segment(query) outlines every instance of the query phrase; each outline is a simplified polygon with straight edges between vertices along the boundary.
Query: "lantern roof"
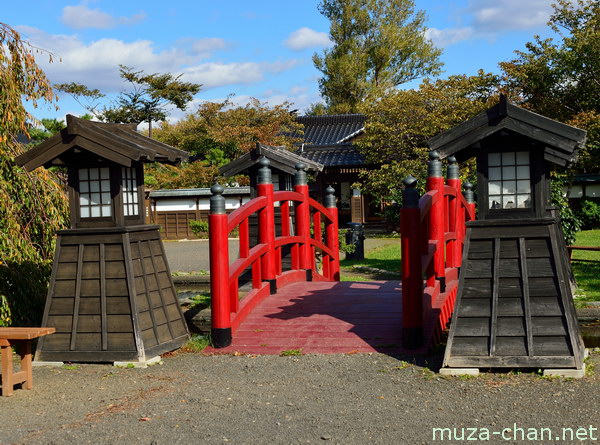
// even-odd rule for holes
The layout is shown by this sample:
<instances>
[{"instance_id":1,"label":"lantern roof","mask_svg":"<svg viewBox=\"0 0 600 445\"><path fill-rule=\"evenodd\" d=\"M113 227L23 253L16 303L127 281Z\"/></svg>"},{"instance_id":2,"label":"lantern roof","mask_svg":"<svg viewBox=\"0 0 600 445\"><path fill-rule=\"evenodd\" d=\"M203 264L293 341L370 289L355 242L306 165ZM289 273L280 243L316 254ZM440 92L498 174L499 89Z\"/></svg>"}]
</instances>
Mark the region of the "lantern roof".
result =
<instances>
[{"instance_id":1,"label":"lantern roof","mask_svg":"<svg viewBox=\"0 0 600 445\"><path fill-rule=\"evenodd\" d=\"M68 165L61 157L76 150L84 150L104 159L129 167L134 162L156 162L172 164L177 164L189 158L188 153L136 132L137 124L113 124L90 121L76 117L72 115L66 115L67 127L45 141L17 157L16 163L29 171L41 166L47 167Z\"/></svg>"},{"instance_id":2,"label":"lantern roof","mask_svg":"<svg viewBox=\"0 0 600 445\"><path fill-rule=\"evenodd\" d=\"M499 103L468 120L428 140L429 147L433 150L437 150L442 158L454 155L461 160L467 159L476 155L482 148L480 143L483 139L499 132L514 133L521 135L538 142L544 146L544 160L565 167L571 165L576 161L579 149L586 143L586 131L565 124L509 103L505 95L501 94Z\"/></svg>"}]
</instances>

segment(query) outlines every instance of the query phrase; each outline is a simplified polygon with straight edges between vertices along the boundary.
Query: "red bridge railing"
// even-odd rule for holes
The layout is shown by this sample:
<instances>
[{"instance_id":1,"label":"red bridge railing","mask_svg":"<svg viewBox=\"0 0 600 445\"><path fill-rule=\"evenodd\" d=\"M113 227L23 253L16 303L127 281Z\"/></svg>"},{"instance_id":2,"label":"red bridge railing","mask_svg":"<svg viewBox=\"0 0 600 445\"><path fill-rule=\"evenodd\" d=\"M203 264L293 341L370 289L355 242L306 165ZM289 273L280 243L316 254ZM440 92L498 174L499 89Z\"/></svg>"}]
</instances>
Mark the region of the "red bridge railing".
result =
<instances>
[{"instance_id":1,"label":"red bridge railing","mask_svg":"<svg viewBox=\"0 0 600 445\"><path fill-rule=\"evenodd\" d=\"M454 157L450 157L445 181L442 172L442 163L437 152L431 152L426 187L427 192L421 197L416 189L417 180L411 176L404 179L403 206L401 213L403 327L403 341L405 347L412 349L422 346L424 342L424 332L425 314L429 314L434 306L440 309L433 323L433 341L437 342L452 314L458 283L458 271L461 265L464 241L466 231L465 222L475 219L475 206L471 184L466 182L464 195L462 194L458 165Z\"/></svg>"},{"instance_id":2,"label":"red bridge railing","mask_svg":"<svg viewBox=\"0 0 600 445\"><path fill-rule=\"evenodd\" d=\"M212 342L215 347L228 347L239 324L262 299L288 284L300 281L339 281L338 215L333 187L327 188L323 206L310 197L304 164L297 164L293 191L274 191L268 159L261 158L257 181L257 197L227 215L225 209L225 199L222 195L224 188L218 184L212 187L209 221L212 329ZM239 257L230 263L229 252L229 238L237 226L239 234ZM251 289L243 298L239 298L239 279L247 269L251 269ZM250 217L257 215L257 243L252 246L250 232ZM289 245L290 269L283 271L284 249ZM280 224L276 224L275 211L278 203Z\"/></svg>"}]
</instances>

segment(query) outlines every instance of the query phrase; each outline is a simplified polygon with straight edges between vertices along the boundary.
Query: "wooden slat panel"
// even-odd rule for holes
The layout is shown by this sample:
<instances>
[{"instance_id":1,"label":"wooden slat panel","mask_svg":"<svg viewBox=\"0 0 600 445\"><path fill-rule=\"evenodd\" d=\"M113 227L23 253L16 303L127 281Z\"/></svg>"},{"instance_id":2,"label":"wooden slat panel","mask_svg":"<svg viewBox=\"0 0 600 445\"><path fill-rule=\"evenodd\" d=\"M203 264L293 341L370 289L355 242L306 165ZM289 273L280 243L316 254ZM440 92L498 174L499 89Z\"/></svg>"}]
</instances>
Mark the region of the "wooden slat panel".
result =
<instances>
[{"instance_id":1,"label":"wooden slat panel","mask_svg":"<svg viewBox=\"0 0 600 445\"><path fill-rule=\"evenodd\" d=\"M143 270L144 270L146 274L150 274L154 273L154 270L152 262L150 257L145 257L142 259L143 263Z\"/></svg>"},{"instance_id":2,"label":"wooden slat panel","mask_svg":"<svg viewBox=\"0 0 600 445\"><path fill-rule=\"evenodd\" d=\"M533 338L531 322L531 310L529 289L528 266L526 255L525 240L521 237L519 240L519 254L520 258L519 261L521 268L521 274L523 282L524 317L526 332L526 343L529 357L533 355Z\"/></svg>"},{"instance_id":3,"label":"wooden slat panel","mask_svg":"<svg viewBox=\"0 0 600 445\"><path fill-rule=\"evenodd\" d=\"M81 285L81 296L84 297L95 297L93 296L100 297L100 282L98 278L94 280L82 280Z\"/></svg>"},{"instance_id":4,"label":"wooden slat panel","mask_svg":"<svg viewBox=\"0 0 600 445\"><path fill-rule=\"evenodd\" d=\"M151 329L153 325L151 316L150 315L149 311L139 312L139 321L140 329L144 330L149 329Z\"/></svg>"},{"instance_id":5,"label":"wooden slat panel","mask_svg":"<svg viewBox=\"0 0 600 445\"><path fill-rule=\"evenodd\" d=\"M141 335L144 344L144 348L148 348L154 346L158 344L153 328L148 328L150 329L142 330Z\"/></svg>"},{"instance_id":6,"label":"wooden slat panel","mask_svg":"<svg viewBox=\"0 0 600 445\"><path fill-rule=\"evenodd\" d=\"M488 318L471 318L459 317L456 321L456 326L455 335L463 337L471 336L480 337L485 337L489 336L490 331L489 320Z\"/></svg>"},{"instance_id":7,"label":"wooden slat panel","mask_svg":"<svg viewBox=\"0 0 600 445\"><path fill-rule=\"evenodd\" d=\"M549 238L540 238L538 239L534 238L525 240L526 250L526 254L527 258L546 257L551 257L550 251L551 252L550 242Z\"/></svg>"},{"instance_id":8,"label":"wooden slat panel","mask_svg":"<svg viewBox=\"0 0 600 445\"><path fill-rule=\"evenodd\" d=\"M167 319L165 313L165 311L161 305L160 307L153 309L155 324L160 325L167 323Z\"/></svg>"},{"instance_id":9,"label":"wooden slat panel","mask_svg":"<svg viewBox=\"0 0 600 445\"><path fill-rule=\"evenodd\" d=\"M139 245L141 253L141 257L144 258L145 258L151 255L150 250L148 244L144 242L140 242ZM147 268L147 263L146 266Z\"/></svg>"},{"instance_id":10,"label":"wooden slat panel","mask_svg":"<svg viewBox=\"0 0 600 445\"><path fill-rule=\"evenodd\" d=\"M89 298L82 298L80 301L79 313L86 315L101 315L101 305L99 297L91 297Z\"/></svg>"},{"instance_id":11,"label":"wooden slat panel","mask_svg":"<svg viewBox=\"0 0 600 445\"><path fill-rule=\"evenodd\" d=\"M136 304L139 312L146 311L149 309L149 306L147 297L145 293L140 293L135 297L136 299Z\"/></svg>"},{"instance_id":12,"label":"wooden slat panel","mask_svg":"<svg viewBox=\"0 0 600 445\"><path fill-rule=\"evenodd\" d=\"M498 317L514 316L518 316L520 317L524 315L523 303L521 298L503 298L500 303L498 307Z\"/></svg>"},{"instance_id":13,"label":"wooden slat panel","mask_svg":"<svg viewBox=\"0 0 600 445\"><path fill-rule=\"evenodd\" d=\"M99 247L98 245L86 245L84 253L83 260L85 262L98 262L99 260ZM98 244L98 238L96 237L94 241L94 244Z\"/></svg>"},{"instance_id":14,"label":"wooden slat panel","mask_svg":"<svg viewBox=\"0 0 600 445\"><path fill-rule=\"evenodd\" d=\"M503 239L501 244L500 257L502 259L510 259L519 257L519 252L518 248L517 239Z\"/></svg>"},{"instance_id":15,"label":"wooden slat panel","mask_svg":"<svg viewBox=\"0 0 600 445\"><path fill-rule=\"evenodd\" d=\"M133 261L133 265L134 277L135 275L137 281L138 278L143 276L143 272L142 268L141 261L140 259L137 259ZM139 289L136 281L136 288L139 292Z\"/></svg>"},{"instance_id":16,"label":"wooden slat panel","mask_svg":"<svg viewBox=\"0 0 600 445\"><path fill-rule=\"evenodd\" d=\"M496 339L496 347L495 356L527 356L526 341L525 337L504 337L498 336Z\"/></svg>"},{"instance_id":17,"label":"wooden slat panel","mask_svg":"<svg viewBox=\"0 0 600 445\"><path fill-rule=\"evenodd\" d=\"M161 289L170 288L172 287L172 283L171 278L166 272L161 272L157 274L158 284L159 288Z\"/></svg>"},{"instance_id":18,"label":"wooden slat panel","mask_svg":"<svg viewBox=\"0 0 600 445\"><path fill-rule=\"evenodd\" d=\"M128 294L127 283L125 279L106 279L106 292L107 296L127 296Z\"/></svg>"},{"instance_id":19,"label":"wooden slat panel","mask_svg":"<svg viewBox=\"0 0 600 445\"><path fill-rule=\"evenodd\" d=\"M489 346L488 337L461 337L455 336L453 341L451 354L454 356L488 356Z\"/></svg>"},{"instance_id":20,"label":"wooden slat panel","mask_svg":"<svg viewBox=\"0 0 600 445\"><path fill-rule=\"evenodd\" d=\"M155 239L150 242L151 254L158 258L157 259L162 257L162 254L161 243L159 239Z\"/></svg>"},{"instance_id":21,"label":"wooden slat panel","mask_svg":"<svg viewBox=\"0 0 600 445\"><path fill-rule=\"evenodd\" d=\"M75 262L77 261L78 251L78 246L74 246L72 245L70 246L61 246L61 250L59 260L61 263L70 262Z\"/></svg>"},{"instance_id":22,"label":"wooden slat panel","mask_svg":"<svg viewBox=\"0 0 600 445\"><path fill-rule=\"evenodd\" d=\"M93 234L85 235L63 235L62 242L63 245L76 245L76 244L89 246L98 245L98 239L97 234ZM112 234L108 233L103 235L102 240L105 243L115 244L121 241L121 234Z\"/></svg>"},{"instance_id":23,"label":"wooden slat panel","mask_svg":"<svg viewBox=\"0 0 600 445\"><path fill-rule=\"evenodd\" d=\"M158 290L159 287L155 276L153 275L146 275L147 292L148 291L154 291Z\"/></svg>"},{"instance_id":24,"label":"wooden slat panel","mask_svg":"<svg viewBox=\"0 0 600 445\"><path fill-rule=\"evenodd\" d=\"M128 315L107 315L107 332L122 332L120 333L128 332L133 332L131 317Z\"/></svg>"},{"instance_id":25,"label":"wooden slat panel","mask_svg":"<svg viewBox=\"0 0 600 445\"><path fill-rule=\"evenodd\" d=\"M102 329L101 328L101 315L80 315L78 319L77 329L78 335L83 332L88 333L101 333Z\"/></svg>"},{"instance_id":26,"label":"wooden slat panel","mask_svg":"<svg viewBox=\"0 0 600 445\"><path fill-rule=\"evenodd\" d=\"M56 280L54 286L54 297L74 297L76 284L75 280Z\"/></svg>"},{"instance_id":27,"label":"wooden slat panel","mask_svg":"<svg viewBox=\"0 0 600 445\"><path fill-rule=\"evenodd\" d=\"M462 298L480 298L484 297L491 298L491 279L488 278L484 279L465 279L464 281Z\"/></svg>"},{"instance_id":28,"label":"wooden slat panel","mask_svg":"<svg viewBox=\"0 0 600 445\"><path fill-rule=\"evenodd\" d=\"M170 304L165 307L168 320L171 321L179 320L181 317L177 304Z\"/></svg>"},{"instance_id":29,"label":"wooden slat panel","mask_svg":"<svg viewBox=\"0 0 600 445\"><path fill-rule=\"evenodd\" d=\"M172 340L172 338L167 324L164 324L157 327L158 336L159 340L159 343L165 343L171 340Z\"/></svg>"},{"instance_id":30,"label":"wooden slat panel","mask_svg":"<svg viewBox=\"0 0 600 445\"><path fill-rule=\"evenodd\" d=\"M107 345L109 350L114 351L136 351L135 343L135 339L133 333L116 333L112 332L107 334Z\"/></svg>"},{"instance_id":31,"label":"wooden slat panel","mask_svg":"<svg viewBox=\"0 0 600 445\"><path fill-rule=\"evenodd\" d=\"M75 349L83 351L101 351L101 333L81 333L77 335L75 345Z\"/></svg>"},{"instance_id":32,"label":"wooden slat panel","mask_svg":"<svg viewBox=\"0 0 600 445\"><path fill-rule=\"evenodd\" d=\"M520 277L520 272L518 259L500 259L499 266L499 276L503 278L512 277Z\"/></svg>"},{"instance_id":33,"label":"wooden slat panel","mask_svg":"<svg viewBox=\"0 0 600 445\"><path fill-rule=\"evenodd\" d=\"M558 336L567 335L567 328L566 323L563 317L532 317L532 328L534 336Z\"/></svg>"},{"instance_id":34,"label":"wooden slat panel","mask_svg":"<svg viewBox=\"0 0 600 445\"><path fill-rule=\"evenodd\" d=\"M499 273L500 261L500 253L501 243L499 238L495 238L493 243L494 249L493 265L492 294L491 316L490 325L490 338L489 355L492 356L496 355L497 319L499 311L498 304L499 283L500 271Z\"/></svg>"},{"instance_id":35,"label":"wooden slat panel","mask_svg":"<svg viewBox=\"0 0 600 445\"><path fill-rule=\"evenodd\" d=\"M170 288L163 289L162 292L162 297L163 303L164 305L168 305L173 304L178 302L177 296L174 292L172 287L168 287Z\"/></svg>"},{"instance_id":36,"label":"wooden slat panel","mask_svg":"<svg viewBox=\"0 0 600 445\"><path fill-rule=\"evenodd\" d=\"M105 270L106 278L126 278L126 273L125 268L123 262L115 261L106 262Z\"/></svg>"},{"instance_id":37,"label":"wooden slat panel","mask_svg":"<svg viewBox=\"0 0 600 445\"><path fill-rule=\"evenodd\" d=\"M520 278L500 278L499 285L499 298L514 297L522 297L523 293L522 292L521 282Z\"/></svg>"},{"instance_id":38,"label":"wooden slat panel","mask_svg":"<svg viewBox=\"0 0 600 445\"><path fill-rule=\"evenodd\" d=\"M530 296L533 297L558 296L558 285L554 277L549 277L545 278L529 278L530 292Z\"/></svg>"},{"instance_id":39,"label":"wooden slat panel","mask_svg":"<svg viewBox=\"0 0 600 445\"><path fill-rule=\"evenodd\" d=\"M156 308L162 306L162 302L159 294L158 291L150 291L148 295L152 308Z\"/></svg>"},{"instance_id":40,"label":"wooden slat panel","mask_svg":"<svg viewBox=\"0 0 600 445\"><path fill-rule=\"evenodd\" d=\"M515 226L491 226L489 227L472 227L472 231L471 235L472 241L483 239L492 239L497 237L502 238L515 238ZM529 226L525 225L519 225L518 230L518 235L527 238L535 237L539 238L548 236L548 225L533 225ZM486 221L487 224L490 221Z\"/></svg>"},{"instance_id":41,"label":"wooden slat panel","mask_svg":"<svg viewBox=\"0 0 600 445\"><path fill-rule=\"evenodd\" d=\"M558 299L553 297L533 297L530 299L531 303L531 316L561 316L562 314Z\"/></svg>"},{"instance_id":42,"label":"wooden slat panel","mask_svg":"<svg viewBox=\"0 0 600 445\"><path fill-rule=\"evenodd\" d=\"M72 328L72 315L49 315L47 321L47 326L55 328L57 333L70 333Z\"/></svg>"},{"instance_id":43,"label":"wooden slat panel","mask_svg":"<svg viewBox=\"0 0 600 445\"><path fill-rule=\"evenodd\" d=\"M533 342L533 346L535 355L545 355L568 356L573 354L569 344L569 340L567 336L545 336L543 337L534 337Z\"/></svg>"},{"instance_id":44,"label":"wooden slat panel","mask_svg":"<svg viewBox=\"0 0 600 445\"><path fill-rule=\"evenodd\" d=\"M165 261L162 255L155 257L156 269L157 272L163 272L167 271L167 266Z\"/></svg>"},{"instance_id":45,"label":"wooden slat panel","mask_svg":"<svg viewBox=\"0 0 600 445\"><path fill-rule=\"evenodd\" d=\"M56 298L52 298L50 306L49 315L67 315L72 316L73 312L74 298Z\"/></svg>"},{"instance_id":46,"label":"wooden slat panel","mask_svg":"<svg viewBox=\"0 0 600 445\"><path fill-rule=\"evenodd\" d=\"M100 277L100 267L98 262L91 263L89 262L87 263L83 263L82 272L82 279L99 279Z\"/></svg>"},{"instance_id":47,"label":"wooden slat panel","mask_svg":"<svg viewBox=\"0 0 600 445\"><path fill-rule=\"evenodd\" d=\"M480 259L482 260L467 260L465 267L465 278L492 278L492 260Z\"/></svg>"},{"instance_id":48,"label":"wooden slat panel","mask_svg":"<svg viewBox=\"0 0 600 445\"><path fill-rule=\"evenodd\" d=\"M527 266L529 273L529 277L555 277L555 271L550 258L527 258Z\"/></svg>"},{"instance_id":49,"label":"wooden slat panel","mask_svg":"<svg viewBox=\"0 0 600 445\"><path fill-rule=\"evenodd\" d=\"M186 326L185 325L185 321L181 318L179 322L172 323L172 327L174 337L179 337L187 334Z\"/></svg>"},{"instance_id":50,"label":"wooden slat panel","mask_svg":"<svg viewBox=\"0 0 600 445\"><path fill-rule=\"evenodd\" d=\"M525 327L525 323L523 317L499 317L497 321L497 336L518 336L522 337L526 335Z\"/></svg>"},{"instance_id":51,"label":"wooden slat panel","mask_svg":"<svg viewBox=\"0 0 600 445\"><path fill-rule=\"evenodd\" d=\"M59 351L57 350L65 351L69 350L71 335L70 333L56 333L46 337L44 343L44 349L51 351Z\"/></svg>"},{"instance_id":52,"label":"wooden slat panel","mask_svg":"<svg viewBox=\"0 0 600 445\"><path fill-rule=\"evenodd\" d=\"M489 317L491 314L491 298L472 298L468 299L462 300L459 310L459 317Z\"/></svg>"},{"instance_id":53,"label":"wooden slat panel","mask_svg":"<svg viewBox=\"0 0 600 445\"><path fill-rule=\"evenodd\" d=\"M74 280L76 276L77 267L77 263L61 263L56 272L55 278L58 280Z\"/></svg>"},{"instance_id":54,"label":"wooden slat panel","mask_svg":"<svg viewBox=\"0 0 600 445\"><path fill-rule=\"evenodd\" d=\"M106 261L124 261L124 257L123 248L121 244L105 244L105 257Z\"/></svg>"},{"instance_id":55,"label":"wooden slat panel","mask_svg":"<svg viewBox=\"0 0 600 445\"><path fill-rule=\"evenodd\" d=\"M78 249L77 269L73 311L73 322L71 334L70 350L75 350L76 343L78 331L77 333L76 329L78 326L78 319L80 311L80 303L82 292L82 282L81 278L82 270L82 263L85 249L84 245L80 245Z\"/></svg>"},{"instance_id":56,"label":"wooden slat panel","mask_svg":"<svg viewBox=\"0 0 600 445\"><path fill-rule=\"evenodd\" d=\"M128 297L106 297L107 307L107 315L115 314L116 315L120 314L127 315L131 315L131 310Z\"/></svg>"}]
</instances>

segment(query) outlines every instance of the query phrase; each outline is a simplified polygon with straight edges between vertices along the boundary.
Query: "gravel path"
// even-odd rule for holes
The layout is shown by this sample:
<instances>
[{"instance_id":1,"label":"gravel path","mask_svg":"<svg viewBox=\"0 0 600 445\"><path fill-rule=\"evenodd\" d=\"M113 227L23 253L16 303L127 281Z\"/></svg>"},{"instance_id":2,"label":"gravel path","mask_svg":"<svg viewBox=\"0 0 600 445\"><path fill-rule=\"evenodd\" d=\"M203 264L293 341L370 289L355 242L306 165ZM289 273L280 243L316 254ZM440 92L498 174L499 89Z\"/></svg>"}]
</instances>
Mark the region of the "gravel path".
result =
<instances>
[{"instance_id":1,"label":"gravel path","mask_svg":"<svg viewBox=\"0 0 600 445\"><path fill-rule=\"evenodd\" d=\"M443 378L423 366L411 365L388 355L309 355L297 357L262 356L205 356L198 354L180 354L164 359L164 364L144 369L116 369L107 365L82 365L75 368L34 368L34 387L32 391L16 390L13 397L0 399L0 443L47 444L87 443L104 444L223 444L286 444L309 443L362 444L425 444L442 442L432 440L432 427L478 427L497 431L517 425L522 428L547 427L558 433L561 427L600 427L600 379L594 376L578 381L544 379L534 374L485 374L477 378ZM541 442L501 441L493 436L487 443L549 443ZM428 357L429 363L439 363L439 357ZM591 362L598 364L600 357L593 354ZM552 443L576 443L570 440Z\"/></svg>"}]
</instances>

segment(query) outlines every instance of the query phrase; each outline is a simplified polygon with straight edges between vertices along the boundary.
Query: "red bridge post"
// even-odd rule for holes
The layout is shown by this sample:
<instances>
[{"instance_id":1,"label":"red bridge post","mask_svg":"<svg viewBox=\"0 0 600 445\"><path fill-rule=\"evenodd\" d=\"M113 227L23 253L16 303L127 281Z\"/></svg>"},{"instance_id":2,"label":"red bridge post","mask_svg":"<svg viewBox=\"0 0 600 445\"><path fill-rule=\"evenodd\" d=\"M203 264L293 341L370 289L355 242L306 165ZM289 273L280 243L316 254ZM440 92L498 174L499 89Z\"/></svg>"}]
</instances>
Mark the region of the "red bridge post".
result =
<instances>
[{"instance_id":1,"label":"red bridge post","mask_svg":"<svg viewBox=\"0 0 600 445\"><path fill-rule=\"evenodd\" d=\"M335 252L336 256L329 259L329 263L327 266L327 273L326 277L334 281L340 281L339 249L338 212L336 203L335 190L332 186L328 186L325 191L326 193L324 201L325 206L330 213L332 220L326 224L326 245Z\"/></svg>"},{"instance_id":2,"label":"red bridge post","mask_svg":"<svg viewBox=\"0 0 600 445\"><path fill-rule=\"evenodd\" d=\"M299 268L306 270L307 277L307 281L312 281L312 263L311 246L309 241L310 237L310 215L309 192L307 181L307 176L305 171L306 165L302 163L295 164L296 172L294 176L294 191L303 195L305 200L296 203L295 216L295 223L296 235L306 240L300 245L299 254Z\"/></svg>"},{"instance_id":3,"label":"red bridge post","mask_svg":"<svg viewBox=\"0 0 600 445\"><path fill-rule=\"evenodd\" d=\"M263 256L261 260L262 280L270 282L270 291L272 295L277 292L276 284L275 231L274 204L274 187L272 181L272 175L269 167L270 162L267 158L263 156L258 163L262 166L258 171L257 186L257 196L266 196L267 200L266 206L258 212L258 233L259 243L268 245L268 250Z\"/></svg>"},{"instance_id":4,"label":"red bridge post","mask_svg":"<svg viewBox=\"0 0 600 445\"><path fill-rule=\"evenodd\" d=\"M461 248L462 244L461 231L461 219L461 215L464 214L464 210L460 204L461 183L459 173L459 167L456 159L453 155L448 158L449 164L447 168L447 185L453 188L455 193L455 197L449 196L448 201L448 232L455 233L455 239L448 241L446 257L447 266L451 268L456 267L460 267L461 263Z\"/></svg>"},{"instance_id":5,"label":"red bridge post","mask_svg":"<svg viewBox=\"0 0 600 445\"><path fill-rule=\"evenodd\" d=\"M422 242L419 238L421 219L419 204L419 194L416 188L417 180L409 175L403 181L405 188L403 192L403 205L401 213L402 297L402 334L404 348L415 349L423 345L423 281L421 247Z\"/></svg>"},{"instance_id":6,"label":"red bridge post","mask_svg":"<svg viewBox=\"0 0 600 445\"><path fill-rule=\"evenodd\" d=\"M440 284L440 293L445 291L445 239L446 217L444 191L444 179L442 173L442 166L439 153L434 150L429 153L428 173L426 185L427 191L437 191L437 195L433 201L430 212L429 231L429 239L438 243L433 257L433 268L436 279Z\"/></svg>"},{"instance_id":7,"label":"red bridge post","mask_svg":"<svg viewBox=\"0 0 600 445\"><path fill-rule=\"evenodd\" d=\"M210 199L209 230L211 301L211 310L212 322L211 335L214 346L219 348L229 346L232 340L232 335L230 311L230 297L228 243L228 218L225 207L225 199L222 195L225 189L220 185L216 184L210 189L213 195Z\"/></svg>"}]
</instances>

